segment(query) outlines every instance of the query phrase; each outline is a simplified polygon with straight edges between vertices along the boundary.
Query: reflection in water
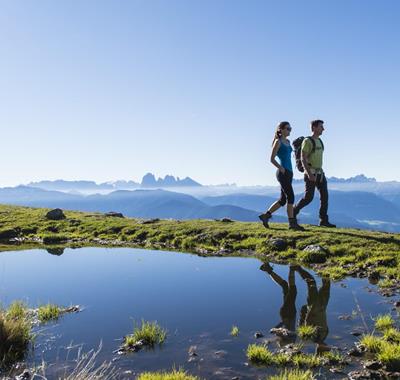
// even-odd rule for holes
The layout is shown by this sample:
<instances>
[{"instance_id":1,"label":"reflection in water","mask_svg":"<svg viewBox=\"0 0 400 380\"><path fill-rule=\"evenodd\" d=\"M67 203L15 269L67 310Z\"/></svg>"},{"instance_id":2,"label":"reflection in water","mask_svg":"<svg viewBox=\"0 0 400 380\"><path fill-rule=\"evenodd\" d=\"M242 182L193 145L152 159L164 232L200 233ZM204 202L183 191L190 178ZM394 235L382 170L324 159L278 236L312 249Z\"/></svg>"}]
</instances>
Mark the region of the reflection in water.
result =
<instances>
[{"instance_id":1,"label":"reflection in water","mask_svg":"<svg viewBox=\"0 0 400 380\"><path fill-rule=\"evenodd\" d=\"M63 254L65 248L59 247L55 248L47 248L46 251L50 254L59 256Z\"/></svg>"},{"instance_id":2,"label":"reflection in water","mask_svg":"<svg viewBox=\"0 0 400 380\"><path fill-rule=\"evenodd\" d=\"M317 335L314 340L317 344L317 351L323 350L324 342L327 337L329 331L327 321L327 306L329 302L330 292L330 280L326 278L322 278L322 284L319 290L313 276L303 269L304 268L299 267L298 271L301 277L306 281L308 290L307 305L303 305L300 312L300 323L317 327Z\"/></svg>"},{"instance_id":3,"label":"reflection in water","mask_svg":"<svg viewBox=\"0 0 400 380\"><path fill-rule=\"evenodd\" d=\"M282 288L283 298L283 303L280 309L281 322L275 327L284 327L292 332L296 331L296 304L297 290L295 280L295 272L297 271L301 277L307 284L307 304L301 307L299 325L309 325L317 327L317 334L314 340L317 344L317 351L323 350L325 344L324 342L328 335L329 331L327 321L327 306L329 302L330 294L330 280L323 277L321 286L319 290L317 284L313 276L301 267L292 265L289 268L288 279L287 281L277 274L273 270L269 263L265 263L259 268L266 272L271 276L272 280ZM282 344L293 343L296 339L296 335L283 338Z\"/></svg>"},{"instance_id":4,"label":"reflection in water","mask_svg":"<svg viewBox=\"0 0 400 380\"><path fill-rule=\"evenodd\" d=\"M283 327L289 330L294 332L296 329L296 303L297 290L295 282L295 266L290 266L289 271L288 277L288 281L286 281L276 273L273 270L269 263L265 263L259 268L268 273L275 282L282 288L283 298L283 303L280 309L281 322L275 327ZM293 334L286 337L282 337L282 344L294 343L297 337Z\"/></svg>"}]
</instances>

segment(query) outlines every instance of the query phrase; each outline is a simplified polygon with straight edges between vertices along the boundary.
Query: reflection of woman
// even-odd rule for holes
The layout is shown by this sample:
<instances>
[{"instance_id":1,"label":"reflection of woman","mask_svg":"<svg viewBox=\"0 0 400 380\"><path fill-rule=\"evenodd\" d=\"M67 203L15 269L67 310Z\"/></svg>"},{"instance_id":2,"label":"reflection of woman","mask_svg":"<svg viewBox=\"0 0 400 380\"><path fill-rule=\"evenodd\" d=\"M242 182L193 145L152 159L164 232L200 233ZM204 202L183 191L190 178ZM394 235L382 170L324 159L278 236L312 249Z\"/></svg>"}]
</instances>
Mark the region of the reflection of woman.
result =
<instances>
[{"instance_id":1,"label":"reflection of woman","mask_svg":"<svg viewBox=\"0 0 400 380\"><path fill-rule=\"evenodd\" d=\"M298 225L296 218L293 213L294 195L293 186L292 188L293 172L291 158L292 148L290 142L287 138L290 134L292 129L288 121L283 121L278 124L272 144L271 163L278 169L276 176L281 188L281 194L280 199L272 204L266 212L258 216L265 227L269 228L268 222L274 212L287 203L287 212L289 223L289 229L300 230L304 230L304 228ZM280 164L276 160L277 156L279 158Z\"/></svg>"},{"instance_id":2,"label":"reflection of woman","mask_svg":"<svg viewBox=\"0 0 400 380\"><path fill-rule=\"evenodd\" d=\"M281 322L275 327L284 327L290 331L294 332L296 328L296 303L297 290L295 282L295 266L290 266L288 278L288 281L286 281L273 271L272 267L268 263L264 263L260 268L262 270L268 273L275 282L282 288L283 296L283 303L280 312ZM296 338L295 334L285 337L285 344L291 343L295 342Z\"/></svg>"},{"instance_id":3,"label":"reflection of woman","mask_svg":"<svg viewBox=\"0 0 400 380\"><path fill-rule=\"evenodd\" d=\"M329 331L327 321L327 307L330 296L330 280L323 277L321 286L319 290L313 276L299 266L297 270L301 277L306 281L308 289L307 305L303 305L300 312L300 325L311 325L317 327L317 335L314 342L318 343L318 346L323 345Z\"/></svg>"}]
</instances>

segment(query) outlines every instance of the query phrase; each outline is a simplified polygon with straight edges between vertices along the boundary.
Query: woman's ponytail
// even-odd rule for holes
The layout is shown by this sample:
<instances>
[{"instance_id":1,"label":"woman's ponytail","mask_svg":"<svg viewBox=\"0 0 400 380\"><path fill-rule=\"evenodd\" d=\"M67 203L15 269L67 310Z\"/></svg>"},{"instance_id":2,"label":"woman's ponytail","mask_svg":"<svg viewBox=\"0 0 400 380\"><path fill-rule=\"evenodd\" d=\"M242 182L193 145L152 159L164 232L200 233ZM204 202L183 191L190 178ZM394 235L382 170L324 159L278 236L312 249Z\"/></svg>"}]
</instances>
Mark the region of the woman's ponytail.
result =
<instances>
[{"instance_id":1,"label":"woman's ponytail","mask_svg":"<svg viewBox=\"0 0 400 380\"><path fill-rule=\"evenodd\" d=\"M280 139L282 135L282 130L287 126L291 124L287 121L282 121L277 125L274 137L272 144L272 146L275 142L275 141Z\"/></svg>"}]
</instances>

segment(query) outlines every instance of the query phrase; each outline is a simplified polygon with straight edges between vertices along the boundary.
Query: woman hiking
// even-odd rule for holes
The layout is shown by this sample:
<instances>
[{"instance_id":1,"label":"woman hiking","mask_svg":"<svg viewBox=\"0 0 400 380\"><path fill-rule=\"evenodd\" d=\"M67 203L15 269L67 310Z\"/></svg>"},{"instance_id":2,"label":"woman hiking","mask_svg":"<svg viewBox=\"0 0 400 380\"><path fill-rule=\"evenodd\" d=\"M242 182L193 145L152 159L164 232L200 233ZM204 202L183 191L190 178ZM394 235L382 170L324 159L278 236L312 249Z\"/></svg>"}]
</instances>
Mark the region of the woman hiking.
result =
<instances>
[{"instance_id":1,"label":"woman hiking","mask_svg":"<svg viewBox=\"0 0 400 380\"><path fill-rule=\"evenodd\" d=\"M287 212L289 223L289 229L302 231L305 229L298 224L293 212L294 197L294 193L292 185L293 173L291 158L291 154L293 150L288 139L292 129L289 122L283 121L278 124L272 144L272 151L270 161L278 170L276 175L281 187L281 194L280 199L272 204L266 213L259 215L259 219L263 222L264 227L269 228L268 222L274 212L287 203ZM277 156L280 162L279 164L276 160Z\"/></svg>"}]
</instances>

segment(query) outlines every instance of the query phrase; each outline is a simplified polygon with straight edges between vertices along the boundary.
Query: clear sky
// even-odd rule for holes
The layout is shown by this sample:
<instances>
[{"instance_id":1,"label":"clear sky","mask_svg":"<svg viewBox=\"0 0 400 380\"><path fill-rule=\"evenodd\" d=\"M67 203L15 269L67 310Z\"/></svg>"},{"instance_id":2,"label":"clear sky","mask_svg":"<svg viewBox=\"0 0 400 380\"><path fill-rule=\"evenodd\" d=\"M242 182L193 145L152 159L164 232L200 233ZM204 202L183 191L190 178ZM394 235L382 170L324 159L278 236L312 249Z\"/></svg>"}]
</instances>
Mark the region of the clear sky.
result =
<instances>
[{"instance_id":1,"label":"clear sky","mask_svg":"<svg viewBox=\"0 0 400 380\"><path fill-rule=\"evenodd\" d=\"M130 0L57 0L0 0L0 70L1 186L18 184L41 179L88 179L99 181L118 179L139 180L149 170L157 175L189 176L205 184L235 182L242 185L275 184L275 170L269 162L270 145L275 126L279 120L289 120L293 127L292 137L309 134L309 120L317 118L325 119L325 170L329 176L347 177L362 173L380 180L399 180L400 102L400 2L395 0L276 1L236 0Z\"/></svg>"}]
</instances>

